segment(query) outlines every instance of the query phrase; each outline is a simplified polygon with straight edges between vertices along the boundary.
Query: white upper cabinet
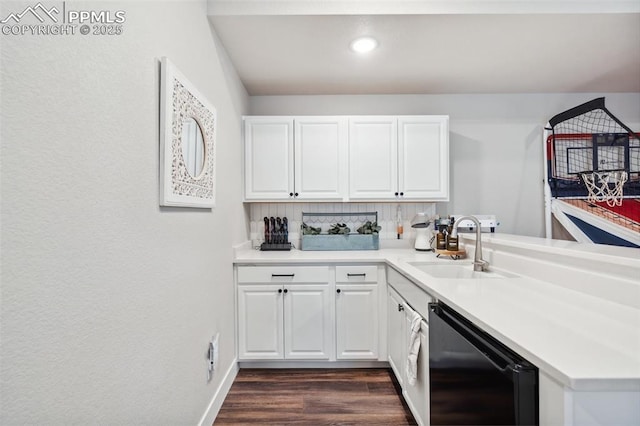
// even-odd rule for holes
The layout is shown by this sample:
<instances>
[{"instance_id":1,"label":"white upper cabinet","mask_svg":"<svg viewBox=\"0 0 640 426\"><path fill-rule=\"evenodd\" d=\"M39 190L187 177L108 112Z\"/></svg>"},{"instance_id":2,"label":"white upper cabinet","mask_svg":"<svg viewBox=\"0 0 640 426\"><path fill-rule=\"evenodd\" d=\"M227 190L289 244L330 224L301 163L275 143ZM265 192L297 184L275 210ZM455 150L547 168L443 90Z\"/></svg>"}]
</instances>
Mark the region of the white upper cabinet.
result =
<instances>
[{"instance_id":1,"label":"white upper cabinet","mask_svg":"<svg viewBox=\"0 0 640 426\"><path fill-rule=\"evenodd\" d=\"M294 195L294 160L293 139L294 133L293 118L285 117L255 117L245 120L244 130L245 144L245 200L285 200L292 199Z\"/></svg>"},{"instance_id":2,"label":"white upper cabinet","mask_svg":"<svg viewBox=\"0 0 640 426\"><path fill-rule=\"evenodd\" d=\"M399 117L398 122L398 186L400 199L445 201L449 200L449 145L448 116L420 116L418 117Z\"/></svg>"},{"instance_id":3,"label":"white upper cabinet","mask_svg":"<svg viewBox=\"0 0 640 426\"><path fill-rule=\"evenodd\" d=\"M295 157L295 185L296 199L305 200L341 200L346 196L347 176L347 119L342 117L303 117L294 119L295 125L294 149Z\"/></svg>"},{"instance_id":4,"label":"white upper cabinet","mask_svg":"<svg viewBox=\"0 0 640 426\"><path fill-rule=\"evenodd\" d=\"M397 181L397 119L393 117L354 117L349 119L349 198L354 199L383 200L395 199L398 186Z\"/></svg>"},{"instance_id":5,"label":"white upper cabinet","mask_svg":"<svg viewBox=\"0 0 640 426\"><path fill-rule=\"evenodd\" d=\"M252 201L366 201L447 201L449 197L449 141L447 116L335 116L295 117L244 117L245 154L245 201Z\"/></svg>"},{"instance_id":6,"label":"white upper cabinet","mask_svg":"<svg viewBox=\"0 0 640 426\"><path fill-rule=\"evenodd\" d=\"M350 150L349 167L350 185L349 198L360 200L404 200L447 201L449 197L449 179L448 116L427 116L375 117L354 117L349 120L349 142Z\"/></svg>"},{"instance_id":7,"label":"white upper cabinet","mask_svg":"<svg viewBox=\"0 0 640 426\"><path fill-rule=\"evenodd\" d=\"M340 117L245 117L245 199L249 201L276 200L325 200L340 201L344 199L347 191L347 129L346 118Z\"/></svg>"}]
</instances>

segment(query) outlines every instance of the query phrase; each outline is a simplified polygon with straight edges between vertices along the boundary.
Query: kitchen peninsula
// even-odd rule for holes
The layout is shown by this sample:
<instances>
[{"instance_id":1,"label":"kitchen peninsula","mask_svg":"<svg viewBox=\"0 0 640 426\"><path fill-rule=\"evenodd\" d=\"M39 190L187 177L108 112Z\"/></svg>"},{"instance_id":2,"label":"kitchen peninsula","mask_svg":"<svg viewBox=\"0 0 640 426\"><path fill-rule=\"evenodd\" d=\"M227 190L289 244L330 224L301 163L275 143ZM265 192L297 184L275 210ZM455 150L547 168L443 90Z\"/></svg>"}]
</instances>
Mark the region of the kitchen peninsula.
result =
<instances>
[{"instance_id":1,"label":"kitchen peninsula","mask_svg":"<svg viewBox=\"0 0 640 426\"><path fill-rule=\"evenodd\" d=\"M640 278L640 251L618 247L590 245L530 237L495 234L483 237L484 258L491 264L490 270L502 274L502 279L484 278L469 279L435 278L416 267L422 262L469 262L438 258L432 253L424 253L409 249L383 249L376 251L326 252L297 251L285 252L262 252L250 249L237 249L235 258L236 272L241 268L282 267L304 268L324 266L331 294L340 293L340 275L345 266L378 267L377 284L379 299L386 299L394 286L393 277L400 277L413 285L411 290L425 295L425 305L412 307L425 317L426 302L435 300L445 303L480 328L539 368L539 409L541 425L640 424ZM377 355L369 358L386 362L392 349L387 334L388 303L379 301L378 324L380 329ZM474 235L462 234L461 238L470 258L473 254ZM329 309L334 313L336 298L329 298ZM341 360L329 354L326 362ZM329 334L334 328L339 335L339 327L328 325Z\"/></svg>"}]
</instances>

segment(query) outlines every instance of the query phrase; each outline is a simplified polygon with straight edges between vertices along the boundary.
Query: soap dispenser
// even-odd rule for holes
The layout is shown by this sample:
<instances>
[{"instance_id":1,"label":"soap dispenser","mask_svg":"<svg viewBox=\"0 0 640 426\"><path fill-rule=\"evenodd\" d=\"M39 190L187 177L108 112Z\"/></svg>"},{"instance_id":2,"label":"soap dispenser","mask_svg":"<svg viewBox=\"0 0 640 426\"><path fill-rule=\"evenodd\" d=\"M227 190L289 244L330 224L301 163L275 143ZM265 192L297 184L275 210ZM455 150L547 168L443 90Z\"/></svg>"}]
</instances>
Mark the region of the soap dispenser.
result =
<instances>
[{"instance_id":1,"label":"soap dispenser","mask_svg":"<svg viewBox=\"0 0 640 426\"><path fill-rule=\"evenodd\" d=\"M402 239L403 237L403 230L402 215L401 206L399 205L398 204L396 213L397 231L397 239Z\"/></svg>"}]
</instances>

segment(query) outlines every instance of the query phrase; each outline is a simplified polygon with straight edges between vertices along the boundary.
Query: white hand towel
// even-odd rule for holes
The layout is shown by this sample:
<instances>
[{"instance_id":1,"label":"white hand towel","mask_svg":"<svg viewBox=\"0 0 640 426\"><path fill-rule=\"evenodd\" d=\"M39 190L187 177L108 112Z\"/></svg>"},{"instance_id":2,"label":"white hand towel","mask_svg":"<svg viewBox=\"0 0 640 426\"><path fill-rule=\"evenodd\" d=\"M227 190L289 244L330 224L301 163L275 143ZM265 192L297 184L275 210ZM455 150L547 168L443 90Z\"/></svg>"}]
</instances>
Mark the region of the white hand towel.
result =
<instances>
[{"instance_id":1,"label":"white hand towel","mask_svg":"<svg viewBox=\"0 0 640 426\"><path fill-rule=\"evenodd\" d=\"M409 384L413 386L416 382L417 376L417 363L420 346L420 334L422 318L418 313L414 312L411 321L411 336L409 340L408 354L406 366L406 373Z\"/></svg>"}]
</instances>

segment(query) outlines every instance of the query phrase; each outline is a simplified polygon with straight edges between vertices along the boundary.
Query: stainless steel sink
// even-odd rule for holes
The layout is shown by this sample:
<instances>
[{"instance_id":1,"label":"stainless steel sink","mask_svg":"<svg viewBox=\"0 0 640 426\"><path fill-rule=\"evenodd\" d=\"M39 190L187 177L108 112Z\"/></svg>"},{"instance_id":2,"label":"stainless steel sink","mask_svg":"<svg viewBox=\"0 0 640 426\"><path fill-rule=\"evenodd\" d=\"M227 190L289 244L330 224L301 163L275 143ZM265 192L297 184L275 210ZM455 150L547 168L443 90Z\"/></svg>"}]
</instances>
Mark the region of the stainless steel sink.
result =
<instances>
[{"instance_id":1,"label":"stainless steel sink","mask_svg":"<svg viewBox=\"0 0 640 426\"><path fill-rule=\"evenodd\" d=\"M512 278L517 276L503 271L498 272L491 270L482 272L474 271L472 262L413 262L406 263L422 271L435 278L452 279L489 279Z\"/></svg>"}]
</instances>

